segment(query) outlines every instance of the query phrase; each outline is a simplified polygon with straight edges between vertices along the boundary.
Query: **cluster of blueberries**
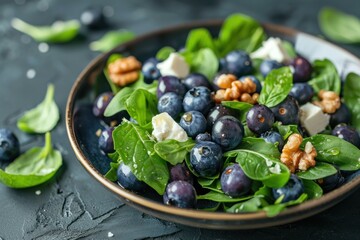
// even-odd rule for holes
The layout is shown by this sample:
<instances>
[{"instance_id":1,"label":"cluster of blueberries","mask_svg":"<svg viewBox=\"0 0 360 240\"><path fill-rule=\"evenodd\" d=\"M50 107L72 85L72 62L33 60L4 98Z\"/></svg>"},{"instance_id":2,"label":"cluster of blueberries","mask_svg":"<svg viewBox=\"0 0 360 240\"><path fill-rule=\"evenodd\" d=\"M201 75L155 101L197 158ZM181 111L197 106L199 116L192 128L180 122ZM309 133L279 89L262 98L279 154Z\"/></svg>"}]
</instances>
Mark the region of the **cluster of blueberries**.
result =
<instances>
[{"instance_id":1,"label":"cluster of blueberries","mask_svg":"<svg viewBox=\"0 0 360 240\"><path fill-rule=\"evenodd\" d=\"M208 79L203 75L198 73L192 73L183 79L172 76L162 76L156 66L159 61L155 58L151 58L143 63L142 72L147 83L158 80L158 87L157 92L159 112L167 112L186 132L188 136L196 140L196 144L190 152L190 165L199 177L210 178L220 174L221 187L224 193L232 197L238 197L247 194L251 191L251 180L244 173L239 164L235 163L228 166L220 173L223 166L223 152L235 149L243 139L245 133L243 124L239 120L239 112L214 102L212 98L212 92L218 89L216 85ZM280 153L284 145L284 140L280 134L272 129L274 122L279 121L286 125L290 124L299 125L299 105L310 101L314 94L314 89L306 82L311 78L312 70L311 64L303 57L298 56L289 64L293 70L293 78L294 84L290 94L283 102L272 108L257 104L250 109L246 116L246 124L250 131L267 142L277 143ZM165 204L186 208L196 207L196 182L185 163L170 167L170 182L167 186L163 199ZM247 53L240 51L233 51L220 61L219 74L226 73L234 74L241 81L246 77L250 77L257 86L256 92L261 93L261 82L253 75L253 68L251 60ZM336 125L350 122L350 112L343 103L341 108L331 116L331 127L333 127L333 135L340 136L360 148L360 141L358 133L352 128L345 125ZM281 202L285 202L296 199L303 193L304 189L302 182L296 175L291 175L290 179L284 187L272 190L275 199L282 195L286 195ZM120 185L129 190L140 191L144 188L144 184L136 179L129 168L122 163L118 169L118 181ZM101 116L113 96L112 93L104 93L97 98L94 105L94 115ZM99 146L106 153L114 152L111 134L113 127L104 131L99 139ZM339 171L335 175L323 179L322 186L324 190L329 191L342 183L343 179ZM265 77L271 70L282 67L282 64L274 60L264 60L260 66L260 72ZM299 131L306 137L306 132L299 126Z\"/></svg>"}]
</instances>

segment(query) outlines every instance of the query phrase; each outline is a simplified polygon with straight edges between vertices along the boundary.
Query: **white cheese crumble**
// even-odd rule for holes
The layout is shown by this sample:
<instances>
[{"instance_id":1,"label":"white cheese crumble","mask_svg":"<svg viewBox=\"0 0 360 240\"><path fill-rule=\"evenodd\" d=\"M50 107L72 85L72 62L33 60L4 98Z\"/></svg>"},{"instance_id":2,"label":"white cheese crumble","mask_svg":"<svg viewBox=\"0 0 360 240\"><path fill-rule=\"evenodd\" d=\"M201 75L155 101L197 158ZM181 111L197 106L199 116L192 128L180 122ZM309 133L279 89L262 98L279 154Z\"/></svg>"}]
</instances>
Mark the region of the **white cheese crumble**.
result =
<instances>
[{"instance_id":1,"label":"white cheese crumble","mask_svg":"<svg viewBox=\"0 0 360 240\"><path fill-rule=\"evenodd\" d=\"M275 166L269 168L269 171L275 174L280 174L281 173L281 169L279 164L277 163L276 162Z\"/></svg>"},{"instance_id":2,"label":"white cheese crumble","mask_svg":"<svg viewBox=\"0 0 360 240\"><path fill-rule=\"evenodd\" d=\"M162 76L170 75L175 77L182 78L186 77L189 73L190 72L190 68L183 57L180 54L176 53L171 53L169 57L165 60L162 62L157 64L157 67L161 73Z\"/></svg>"},{"instance_id":3,"label":"white cheese crumble","mask_svg":"<svg viewBox=\"0 0 360 240\"><path fill-rule=\"evenodd\" d=\"M152 120L153 131L152 134L158 142L163 141L169 139L173 139L182 142L187 141L188 137L184 129L176 122L173 119L168 113L164 112L153 117Z\"/></svg>"},{"instance_id":4,"label":"white cheese crumble","mask_svg":"<svg viewBox=\"0 0 360 240\"><path fill-rule=\"evenodd\" d=\"M300 121L302 125L310 135L311 136L323 131L329 123L330 119L330 116L322 112L321 108L311 103L306 103L306 104L300 107Z\"/></svg>"},{"instance_id":5,"label":"white cheese crumble","mask_svg":"<svg viewBox=\"0 0 360 240\"><path fill-rule=\"evenodd\" d=\"M280 38L276 38L270 37L270 38L262 43L262 47L261 47L254 52L250 54L251 58L253 58L270 59L275 60L281 63L285 63L291 61L291 58L287 53L282 44L282 42Z\"/></svg>"},{"instance_id":6,"label":"white cheese crumble","mask_svg":"<svg viewBox=\"0 0 360 240\"><path fill-rule=\"evenodd\" d=\"M37 195L41 195L41 190L36 190L35 193Z\"/></svg>"}]
</instances>

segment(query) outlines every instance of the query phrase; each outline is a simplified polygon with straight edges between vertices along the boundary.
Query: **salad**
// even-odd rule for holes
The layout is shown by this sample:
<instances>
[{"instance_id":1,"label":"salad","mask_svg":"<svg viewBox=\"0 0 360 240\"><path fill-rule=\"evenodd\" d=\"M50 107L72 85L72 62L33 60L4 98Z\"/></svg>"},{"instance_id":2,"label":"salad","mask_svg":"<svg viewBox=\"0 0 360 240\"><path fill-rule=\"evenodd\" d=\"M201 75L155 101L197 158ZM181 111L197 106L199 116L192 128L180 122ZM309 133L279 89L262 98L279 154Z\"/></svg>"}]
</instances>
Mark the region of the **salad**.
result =
<instances>
[{"instance_id":1,"label":"salad","mask_svg":"<svg viewBox=\"0 0 360 240\"><path fill-rule=\"evenodd\" d=\"M138 61L137 56L110 55L103 71L112 91L100 94L94 102L93 113L107 124L107 128L97 133L99 137L99 148L112 159L109 170L105 177L128 190L140 193L153 191L162 196L164 204L180 207L234 213L265 211L268 216L274 216L286 208L316 198L342 185L347 177L360 169L360 112L359 107L360 76L350 72L343 83L333 63L327 59L318 59L312 62L296 53L291 43L278 38L268 37L259 23L250 17L240 14L234 14L225 20L218 35L214 38L207 29L201 28L190 31L183 48L177 50L170 46L163 46L155 56L143 62Z\"/></svg>"}]
</instances>

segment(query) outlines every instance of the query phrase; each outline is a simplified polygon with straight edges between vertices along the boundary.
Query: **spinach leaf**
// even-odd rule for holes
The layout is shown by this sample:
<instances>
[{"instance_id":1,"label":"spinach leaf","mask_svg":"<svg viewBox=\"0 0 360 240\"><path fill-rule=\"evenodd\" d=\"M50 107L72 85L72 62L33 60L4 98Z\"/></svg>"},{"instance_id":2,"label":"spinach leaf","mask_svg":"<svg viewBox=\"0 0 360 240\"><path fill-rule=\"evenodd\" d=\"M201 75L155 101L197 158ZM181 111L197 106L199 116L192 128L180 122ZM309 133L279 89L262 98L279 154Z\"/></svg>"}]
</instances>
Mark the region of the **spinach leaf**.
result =
<instances>
[{"instance_id":1,"label":"spinach leaf","mask_svg":"<svg viewBox=\"0 0 360 240\"><path fill-rule=\"evenodd\" d=\"M358 131L360 131L360 76L354 73L349 73L351 74L348 74L345 80L344 87L344 101L347 106L348 106L352 116L351 123L357 130Z\"/></svg>"},{"instance_id":2,"label":"spinach leaf","mask_svg":"<svg viewBox=\"0 0 360 240\"><path fill-rule=\"evenodd\" d=\"M264 185L262 187L257 190L254 194L254 196L258 196L262 197L268 202L274 202L274 201L272 193L272 189Z\"/></svg>"},{"instance_id":3,"label":"spinach leaf","mask_svg":"<svg viewBox=\"0 0 360 240\"><path fill-rule=\"evenodd\" d=\"M315 148L317 152L316 160L323 162L327 162L338 166L342 170L351 171L360 170L360 151L357 147L350 143L342 139L335 136L318 134L307 138L305 138L302 143L303 148L309 140Z\"/></svg>"},{"instance_id":4,"label":"spinach leaf","mask_svg":"<svg viewBox=\"0 0 360 240\"><path fill-rule=\"evenodd\" d=\"M52 148L51 140L51 136L48 131L45 136L45 145L43 148L35 147L29 150L21 155L6 167L4 171L0 169L0 181L7 186L14 188L25 188L35 186L45 182L54 176L56 172L62 164L62 157L60 152Z\"/></svg>"},{"instance_id":5,"label":"spinach leaf","mask_svg":"<svg viewBox=\"0 0 360 240\"><path fill-rule=\"evenodd\" d=\"M197 200L197 209L199 209L205 211L214 212L219 208L221 204L220 202L216 202L208 200Z\"/></svg>"},{"instance_id":6,"label":"spinach leaf","mask_svg":"<svg viewBox=\"0 0 360 240\"><path fill-rule=\"evenodd\" d=\"M44 133L52 130L56 125L59 120L60 116L59 110L54 100L54 85L49 83L47 90L46 96L42 102L34 108L25 112L22 117L18 118L17 125L19 129L27 133Z\"/></svg>"},{"instance_id":7,"label":"spinach leaf","mask_svg":"<svg viewBox=\"0 0 360 240\"><path fill-rule=\"evenodd\" d=\"M266 186L274 188L278 188L284 186L287 182L290 176L289 169L277 159L254 151L242 149L237 152L236 162L238 162L246 175L250 178L257 181L261 181Z\"/></svg>"},{"instance_id":8,"label":"spinach leaf","mask_svg":"<svg viewBox=\"0 0 360 240\"><path fill-rule=\"evenodd\" d=\"M219 35L219 37L216 42L217 47L219 50L219 56L223 57L231 51L238 49L244 50L250 53L258 48L266 38L265 32L259 23L252 18L245 15L239 14L234 14L228 17L227 17L222 26Z\"/></svg>"},{"instance_id":9,"label":"spinach leaf","mask_svg":"<svg viewBox=\"0 0 360 240\"><path fill-rule=\"evenodd\" d=\"M244 202L243 202L235 204L231 207L227 209L226 208L226 212L233 213L238 213L255 212L261 210L262 207L267 205L267 202L260 196L256 196Z\"/></svg>"},{"instance_id":10,"label":"spinach leaf","mask_svg":"<svg viewBox=\"0 0 360 240\"><path fill-rule=\"evenodd\" d=\"M200 73L206 76L209 80L213 79L217 72L219 64L219 62L215 54L211 49L207 48L203 48L193 54L191 64L190 62L191 72L193 72Z\"/></svg>"},{"instance_id":11,"label":"spinach leaf","mask_svg":"<svg viewBox=\"0 0 360 240\"><path fill-rule=\"evenodd\" d=\"M201 50L206 48L212 50L212 51L215 55L215 57L217 53L215 45L213 41L213 39L210 33L207 29L203 28L199 28L197 29L191 30L188 35L185 46L186 51L189 52L197 52Z\"/></svg>"},{"instance_id":12,"label":"spinach leaf","mask_svg":"<svg viewBox=\"0 0 360 240\"><path fill-rule=\"evenodd\" d=\"M294 48L293 44L291 42L284 40L280 41L282 42L282 46L290 58L295 58L297 55L296 50Z\"/></svg>"},{"instance_id":13,"label":"spinach leaf","mask_svg":"<svg viewBox=\"0 0 360 240\"><path fill-rule=\"evenodd\" d=\"M308 197L306 193L303 193L298 199L284 203L282 203L271 205L265 206L263 209L266 213L268 217L273 217L277 215L287 207L289 206L296 205L297 205L307 200Z\"/></svg>"},{"instance_id":14,"label":"spinach leaf","mask_svg":"<svg viewBox=\"0 0 360 240\"><path fill-rule=\"evenodd\" d=\"M279 158L280 157L280 153L278 149L277 145L270 143L266 142L265 140L261 138L251 137L245 137L237 148L239 149L232 150L224 153L224 156L233 156L237 155L237 153L242 151L242 149L245 149L255 151L262 154L271 156L275 158Z\"/></svg>"},{"instance_id":15,"label":"spinach leaf","mask_svg":"<svg viewBox=\"0 0 360 240\"><path fill-rule=\"evenodd\" d=\"M305 192L308 196L308 199L314 199L319 198L323 195L323 191L321 187L318 184L311 180L302 179L304 187L304 194Z\"/></svg>"},{"instance_id":16,"label":"spinach leaf","mask_svg":"<svg viewBox=\"0 0 360 240\"><path fill-rule=\"evenodd\" d=\"M37 26L31 25L18 18L14 18L11 22L13 28L30 36L35 40L39 42L43 42L60 43L68 42L76 37L80 29L80 23L76 20L64 21L66 22L60 21L55 22L50 26Z\"/></svg>"},{"instance_id":17,"label":"spinach leaf","mask_svg":"<svg viewBox=\"0 0 360 240\"><path fill-rule=\"evenodd\" d=\"M170 55L172 53L177 51L173 48L168 46L166 46L162 48L157 52L156 57L159 60L163 60L167 59Z\"/></svg>"},{"instance_id":18,"label":"spinach leaf","mask_svg":"<svg viewBox=\"0 0 360 240\"><path fill-rule=\"evenodd\" d=\"M207 193L206 194L197 196L197 199L200 200L211 200L217 202L239 202L247 200L253 197L254 196L246 196L234 198L229 196L224 193L222 193L215 191L211 191Z\"/></svg>"},{"instance_id":19,"label":"spinach leaf","mask_svg":"<svg viewBox=\"0 0 360 240\"><path fill-rule=\"evenodd\" d=\"M164 193L166 185L169 179L169 171L166 162L158 156L154 150L155 142L147 131L141 127L126 120L122 124L115 129L113 133L114 144L114 148L124 162L131 170L137 179L144 182L155 190L161 195Z\"/></svg>"},{"instance_id":20,"label":"spinach leaf","mask_svg":"<svg viewBox=\"0 0 360 240\"><path fill-rule=\"evenodd\" d=\"M135 38L135 34L133 32L123 29L116 31L111 31L105 34L103 37L96 41L91 42L89 46L92 51L96 51L105 52L109 51L119 45L129 41Z\"/></svg>"},{"instance_id":21,"label":"spinach leaf","mask_svg":"<svg viewBox=\"0 0 360 240\"><path fill-rule=\"evenodd\" d=\"M240 111L240 114L239 119L243 122L247 121L246 120L246 115L249 110L253 107L253 105L249 103L236 101L222 101L221 104L226 107L238 110Z\"/></svg>"},{"instance_id":22,"label":"spinach leaf","mask_svg":"<svg viewBox=\"0 0 360 240\"><path fill-rule=\"evenodd\" d=\"M293 79L291 71L289 67L284 67L272 70L266 77L262 90L260 94L258 102L261 104L265 105L270 108L275 106L282 102L286 98L290 91L293 85L292 81Z\"/></svg>"},{"instance_id":23,"label":"spinach leaf","mask_svg":"<svg viewBox=\"0 0 360 240\"><path fill-rule=\"evenodd\" d=\"M280 122L275 122L273 126L280 134L283 138L285 141L291 134L295 133L299 133L298 126L296 125L282 125L282 123Z\"/></svg>"},{"instance_id":24,"label":"spinach leaf","mask_svg":"<svg viewBox=\"0 0 360 240\"><path fill-rule=\"evenodd\" d=\"M337 171L337 169L333 166L330 164L322 162L318 162L317 161L316 166L310 168L305 171L301 171L297 173L297 176L302 179L312 180L321 179L328 176L335 174Z\"/></svg>"},{"instance_id":25,"label":"spinach leaf","mask_svg":"<svg viewBox=\"0 0 360 240\"><path fill-rule=\"evenodd\" d=\"M313 64L313 75L312 79L307 83L312 86L316 94L321 90L333 91L337 93L338 94L340 94L341 86L341 81L335 66L334 65L330 60L326 59L322 60L315 60Z\"/></svg>"},{"instance_id":26,"label":"spinach leaf","mask_svg":"<svg viewBox=\"0 0 360 240\"><path fill-rule=\"evenodd\" d=\"M203 188L208 189L214 192L223 193L222 188L221 190L221 185L220 180L218 175L216 178L213 178L211 179L199 177L197 178L198 182Z\"/></svg>"},{"instance_id":27,"label":"spinach leaf","mask_svg":"<svg viewBox=\"0 0 360 240\"><path fill-rule=\"evenodd\" d=\"M184 161L185 157L191 150L195 144L194 140L190 138L188 140L184 142L180 142L176 140L172 139L165 140L160 142L157 142L154 147L155 152L162 158L170 163L170 164L175 165Z\"/></svg>"},{"instance_id":28,"label":"spinach leaf","mask_svg":"<svg viewBox=\"0 0 360 240\"><path fill-rule=\"evenodd\" d=\"M322 31L328 38L334 41L342 43L360 43L360 20L355 16L349 15L333 8L328 7L324 7L319 14L319 24Z\"/></svg>"},{"instance_id":29,"label":"spinach leaf","mask_svg":"<svg viewBox=\"0 0 360 240\"><path fill-rule=\"evenodd\" d=\"M117 181L117 171L120 164L120 162L112 162L110 163L110 167L109 171L103 176L109 180L114 182Z\"/></svg>"},{"instance_id":30,"label":"spinach leaf","mask_svg":"<svg viewBox=\"0 0 360 240\"><path fill-rule=\"evenodd\" d=\"M157 106L157 97L153 94L144 89L136 89L129 97L125 102L125 107L130 116L137 121L137 122L140 126L144 126L150 122L151 122L153 116L154 116L158 113Z\"/></svg>"},{"instance_id":31,"label":"spinach leaf","mask_svg":"<svg viewBox=\"0 0 360 240\"><path fill-rule=\"evenodd\" d=\"M118 59L122 58L122 55L117 53L115 54L110 55L107 61L103 71L104 74L113 93L115 94L119 92L121 88L113 83L110 78L108 71L108 66L109 64L114 62Z\"/></svg>"}]
</instances>

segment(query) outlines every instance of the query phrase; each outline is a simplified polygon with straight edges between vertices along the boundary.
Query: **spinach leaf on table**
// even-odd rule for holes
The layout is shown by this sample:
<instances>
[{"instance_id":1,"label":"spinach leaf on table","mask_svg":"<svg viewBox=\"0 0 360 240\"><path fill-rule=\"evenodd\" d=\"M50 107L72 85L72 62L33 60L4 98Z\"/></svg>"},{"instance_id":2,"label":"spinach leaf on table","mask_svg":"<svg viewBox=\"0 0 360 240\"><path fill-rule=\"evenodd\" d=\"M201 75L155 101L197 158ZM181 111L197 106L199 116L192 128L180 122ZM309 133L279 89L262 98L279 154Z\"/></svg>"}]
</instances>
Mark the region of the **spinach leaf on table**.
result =
<instances>
[{"instance_id":1,"label":"spinach leaf on table","mask_svg":"<svg viewBox=\"0 0 360 240\"><path fill-rule=\"evenodd\" d=\"M129 41L135 38L135 34L132 32L125 29L115 31L111 31L105 34L103 37L98 40L91 42L89 46L92 51L96 51L105 52L109 51L117 46L121 44Z\"/></svg>"},{"instance_id":2,"label":"spinach leaf on table","mask_svg":"<svg viewBox=\"0 0 360 240\"><path fill-rule=\"evenodd\" d=\"M312 63L313 67L312 79L308 81L308 84L311 85L314 90L316 94L321 90L332 91L337 92L335 93L340 94L341 88L341 81L338 73L335 66L334 65L330 60L326 59L322 60L316 60Z\"/></svg>"},{"instance_id":3,"label":"spinach leaf on table","mask_svg":"<svg viewBox=\"0 0 360 240\"><path fill-rule=\"evenodd\" d=\"M144 182L155 190L158 194L162 195L164 192L169 179L169 172L167 164L162 158L158 156L154 149L155 142L150 135L150 133L139 125L126 121L122 121L124 122L113 131L114 149L119 155L124 164L128 166L136 177L138 179Z\"/></svg>"},{"instance_id":4,"label":"spinach leaf on table","mask_svg":"<svg viewBox=\"0 0 360 240\"><path fill-rule=\"evenodd\" d=\"M66 22L61 21L55 22L50 26L36 26L29 24L18 18L14 18L11 22L12 27L19 31L24 33L30 36L35 40L40 42L62 43L70 41L77 36L80 29L80 25L79 21L75 20L65 21Z\"/></svg>"},{"instance_id":5,"label":"spinach leaf on table","mask_svg":"<svg viewBox=\"0 0 360 240\"><path fill-rule=\"evenodd\" d=\"M43 133L51 131L55 127L59 120L60 116L59 110L54 100L54 88L53 84L49 84L47 90L46 96L42 102L34 108L25 112L22 117L18 118L17 125L19 129L27 133Z\"/></svg>"},{"instance_id":6,"label":"spinach leaf on table","mask_svg":"<svg viewBox=\"0 0 360 240\"><path fill-rule=\"evenodd\" d=\"M345 80L344 87L344 101L347 106L348 106L351 113L351 125L355 127L359 132L360 130L360 76L354 73L349 73Z\"/></svg>"},{"instance_id":7,"label":"spinach leaf on table","mask_svg":"<svg viewBox=\"0 0 360 240\"><path fill-rule=\"evenodd\" d=\"M355 16L344 13L333 8L328 7L324 7L319 14L319 24L322 31L328 38L334 41L342 43L349 43L351 44L360 43L360 19Z\"/></svg>"},{"instance_id":8,"label":"spinach leaf on table","mask_svg":"<svg viewBox=\"0 0 360 240\"><path fill-rule=\"evenodd\" d=\"M337 170L333 165L327 163L321 162L316 162L316 166L310 168L305 171L301 171L297 172L297 176L302 179L313 180L321 179L334 174L338 171Z\"/></svg>"},{"instance_id":9,"label":"spinach leaf on table","mask_svg":"<svg viewBox=\"0 0 360 240\"><path fill-rule=\"evenodd\" d=\"M185 157L191 150L194 146L195 145L195 141L193 139L189 138L188 140L184 142L180 142L176 140L172 139L165 140L160 142L158 142L154 145L154 149L157 154L162 158L168 162L173 165L175 165L184 161Z\"/></svg>"},{"instance_id":10,"label":"spinach leaf on table","mask_svg":"<svg viewBox=\"0 0 360 240\"><path fill-rule=\"evenodd\" d=\"M167 59L170 55L172 53L177 51L173 48L169 46L166 46L164 47L159 50L158 51L156 55L156 59L161 60L159 61Z\"/></svg>"},{"instance_id":11,"label":"spinach leaf on table","mask_svg":"<svg viewBox=\"0 0 360 240\"><path fill-rule=\"evenodd\" d=\"M0 169L0 181L7 186L14 188L25 188L35 186L45 182L54 176L57 170L61 167L62 163L62 157L60 152L52 148L51 140L51 136L48 131L45 136L45 145L43 148L39 147L35 147L27 151L16 159L6 167L4 171Z\"/></svg>"}]
</instances>

